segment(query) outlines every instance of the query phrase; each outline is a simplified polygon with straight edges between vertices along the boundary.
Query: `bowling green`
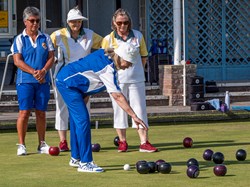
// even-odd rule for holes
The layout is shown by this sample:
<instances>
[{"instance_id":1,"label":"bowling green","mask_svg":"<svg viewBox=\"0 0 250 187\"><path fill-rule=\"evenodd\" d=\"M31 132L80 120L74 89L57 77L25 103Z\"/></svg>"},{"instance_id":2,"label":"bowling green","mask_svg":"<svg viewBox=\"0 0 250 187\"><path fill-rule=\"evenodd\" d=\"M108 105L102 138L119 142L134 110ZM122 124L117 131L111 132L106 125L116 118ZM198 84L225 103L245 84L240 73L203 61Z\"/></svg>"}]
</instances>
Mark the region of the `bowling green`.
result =
<instances>
[{"instance_id":1,"label":"bowling green","mask_svg":"<svg viewBox=\"0 0 250 187\"><path fill-rule=\"evenodd\" d=\"M139 153L138 148L140 142L135 129L128 128L127 133L127 140L129 147L127 153L118 153L117 148L113 143L114 137L117 136L115 131L111 125L100 125L98 129L92 128L92 143L98 143L102 146L100 152L94 152L93 155L96 164L104 168L106 172L100 173L78 173L76 169L69 166L70 152L59 153L59 157L36 153L37 143L37 133L33 130L29 128L26 138L26 143L28 155L20 157L16 156L17 146L17 135L16 131L1 131L0 136L0 186L7 187L60 187L97 186L118 187L136 187L140 186L155 187L190 187L212 187L216 186L221 187L244 187L249 186L250 182L249 176L250 166L250 124L248 120L244 121L205 122L173 123L160 123L150 124L149 137L149 141L161 151L154 153ZM168 174L153 173L149 174L138 174L135 168L135 163L140 160L154 161L161 159L172 164L172 171ZM227 168L227 172L225 176L219 177L214 175L213 168L215 164L211 161L205 161L202 156L203 152L208 148L216 152L223 152L225 159L224 163ZM186 174L187 167L185 162L191 158L197 158L200 168L200 173L198 177L194 179L190 179ZM46 131L46 142L52 146L58 146L58 133L53 130ZM247 151L247 157L245 161L238 161L235 156L237 149L243 149ZM183 139L187 136L193 138L193 146L190 148L184 148L182 144ZM124 164L130 164L131 170L126 172L123 169Z\"/></svg>"}]
</instances>

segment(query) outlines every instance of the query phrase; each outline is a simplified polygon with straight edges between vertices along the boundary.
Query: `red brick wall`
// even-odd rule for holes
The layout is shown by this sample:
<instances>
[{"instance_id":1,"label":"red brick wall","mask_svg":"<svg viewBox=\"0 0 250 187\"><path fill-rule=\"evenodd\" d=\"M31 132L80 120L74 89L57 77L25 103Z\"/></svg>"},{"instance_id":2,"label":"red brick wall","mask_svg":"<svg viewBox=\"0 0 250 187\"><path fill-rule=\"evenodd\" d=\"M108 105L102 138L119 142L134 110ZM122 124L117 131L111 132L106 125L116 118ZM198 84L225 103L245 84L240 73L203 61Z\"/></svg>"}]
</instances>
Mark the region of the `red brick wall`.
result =
<instances>
[{"instance_id":1,"label":"red brick wall","mask_svg":"<svg viewBox=\"0 0 250 187\"><path fill-rule=\"evenodd\" d=\"M159 65L159 84L161 92L161 94L169 97L169 106L179 106L183 105L183 66L181 65ZM192 64L188 65L186 65L186 77L192 77L196 75L196 65ZM188 91L187 94L186 98L188 99Z\"/></svg>"}]
</instances>

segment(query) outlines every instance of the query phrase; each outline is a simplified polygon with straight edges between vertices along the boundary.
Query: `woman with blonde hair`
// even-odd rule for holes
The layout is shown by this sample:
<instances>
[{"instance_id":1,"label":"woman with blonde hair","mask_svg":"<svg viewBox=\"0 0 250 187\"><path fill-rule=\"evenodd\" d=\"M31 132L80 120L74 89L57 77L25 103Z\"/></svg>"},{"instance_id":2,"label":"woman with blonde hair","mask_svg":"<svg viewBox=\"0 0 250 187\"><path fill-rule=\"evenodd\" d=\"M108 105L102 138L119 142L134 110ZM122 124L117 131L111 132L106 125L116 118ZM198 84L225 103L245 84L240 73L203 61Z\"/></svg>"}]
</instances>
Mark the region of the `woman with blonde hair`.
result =
<instances>
[{"instance_id":1,"label":"woman with blonde hair","mask_svg":"<svg viewBox=\"0 0 250 187\"><path fill-rule=\"evenodd\" d=\"M103 169L94 164L93 160L91 144L91 132L89 115L84 99L90 95L106 90L117 103L134 121L137 128L141 128L147 131L147 127L144 122L140 119L130 106L121 91L117 82L116 76L116 70L119 69L123 70L137 63L136 57L137 49L129 44L125 43L114 50L110 49L100 49L79 60L69 64L61 69L56 78L56 85L66 104L67 105L70 117L71 155L69 165L73 167L77 167L78 172L103 172Z\"/></svg>"}]
</instances>

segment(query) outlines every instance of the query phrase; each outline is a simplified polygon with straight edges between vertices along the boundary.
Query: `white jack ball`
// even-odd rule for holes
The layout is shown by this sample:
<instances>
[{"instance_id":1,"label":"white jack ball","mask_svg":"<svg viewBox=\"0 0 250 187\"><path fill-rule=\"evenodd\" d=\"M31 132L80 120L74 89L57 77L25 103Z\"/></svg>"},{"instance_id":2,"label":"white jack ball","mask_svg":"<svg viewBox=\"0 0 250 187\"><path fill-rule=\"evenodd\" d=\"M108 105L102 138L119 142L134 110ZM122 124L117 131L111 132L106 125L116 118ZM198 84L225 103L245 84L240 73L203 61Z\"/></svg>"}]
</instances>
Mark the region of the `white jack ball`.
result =
<instances>
[{"instance_id":1,"label":"white jack ball","mask_svg":"<svg viewBox=\"0 0 250 187\"><path fill-rule=\"evenodd\" d=\"M129 164L125 164L123 168L125 168L123 169L127 171L130 170L130 165Z\"/></svg>"}]
</instances>

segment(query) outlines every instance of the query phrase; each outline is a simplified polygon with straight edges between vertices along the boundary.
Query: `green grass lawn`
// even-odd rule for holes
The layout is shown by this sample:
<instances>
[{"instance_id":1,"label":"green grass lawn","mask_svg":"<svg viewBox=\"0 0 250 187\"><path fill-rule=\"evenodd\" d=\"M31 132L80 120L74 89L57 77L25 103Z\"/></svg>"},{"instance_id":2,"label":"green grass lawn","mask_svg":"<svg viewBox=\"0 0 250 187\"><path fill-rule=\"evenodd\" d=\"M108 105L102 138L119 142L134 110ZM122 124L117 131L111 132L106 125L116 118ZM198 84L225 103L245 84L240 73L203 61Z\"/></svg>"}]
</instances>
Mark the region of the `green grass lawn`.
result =
<instances>
[{"instance_id":1,"label":"green grass lawn","mask_svg":"<svg viewBox=\"0 0 250 187\"><path fill-rule=\"evenodd\" d=\"M36 154L37 142L37 133L31 131L27 133L26 144L29 155L21 157L16 156L17 132L0 132L0 186L7 187L47 187L51 186L56 187L73 186L71 187L84 186L104 186L110 187L117 186L121 187L126 186L149 186L194 187L198 186L207 187L211 186L226 187L244 187L249 186L250 182L249 176L250 166L249 154L245 161L237 161L235 157L235 151L241 148L250 153L250 124L246 121L241 122L221 122L177 124L152 124L149 133L151 143L159 148L161 152L153 153L142 153L138 152L139 139L135 130L130 128L127 132L127 136L129 147L129 152L125 153L118 153L112 141L116 135L114 128L108 127L102 127L92 130L92 142L101 144L101 152L94 152L94 160L97 164L105 169L105 173L78 173L75 168L71 168L68 164L70 156L70 152L62 153L58 156L42 155ZM134 166L138 160L155 161L159 159L163 159L172 164L172 170L170 174L162 174L158 173L148 174L138 174ZM214 175L213 170L214 162L203 160L202 155L206 148L211 148L214 152L221 151L225 157L224 163L227 167L227 172L226 176L220 177ZM198 178L190 179L186 174L186 161L192 157L198 159L200 166L200 173ZM46 142L50 145L58 145L58 136L56 131L47 131L46 136ZM182 144L183 137L191 137L194 143L192 148L184 148ZM122 169L124 164L131 164L131 171L125 171Z\"/></svg>"}]
</instances>

